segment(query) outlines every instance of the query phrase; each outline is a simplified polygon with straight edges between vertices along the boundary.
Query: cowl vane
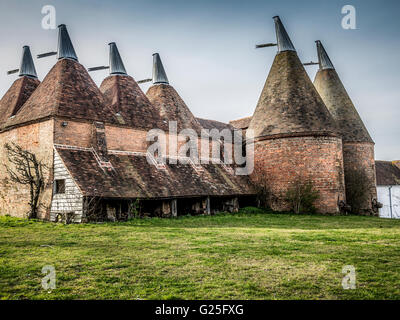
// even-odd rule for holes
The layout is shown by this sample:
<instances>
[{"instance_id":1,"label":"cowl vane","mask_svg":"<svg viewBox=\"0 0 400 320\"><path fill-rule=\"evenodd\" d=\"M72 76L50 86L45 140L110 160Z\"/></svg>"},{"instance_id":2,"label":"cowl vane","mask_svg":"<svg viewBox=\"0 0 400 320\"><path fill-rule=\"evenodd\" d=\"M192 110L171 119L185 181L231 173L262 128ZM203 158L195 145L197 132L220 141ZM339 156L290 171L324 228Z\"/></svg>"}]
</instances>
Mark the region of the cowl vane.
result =
<instances>
[{"instance_id":1,"label":"cowl vane","mask_svg":"<svg viewBox=\"0 0 400 320\"><path fill-rule=\"evenodd\" d=\"M273 17L275 23L276 39L277 37L278 52L289 51L296 51L284 27L278 15Z\"/></svg>"},{"instance_id":2,"label":"cowl vane","mask_svg":"<svg viewBox=\"0 0 400 320\"><path fill-rule=\"evenodd\" d=\"M70 38L65 24L62 24L58 26L59 30L58 41L58 57L57 55L58 60L60 60L66 58L72 59L78 61L78 59L73 46Z\"/></svg>"},{"instance_id":3,"label":"cowl vane","mask_svg":"<svg viewBox=\"0 0 400 320\"><path fill-rule=\"evenodd\" d=\"M38 78L37 75L32 56L30 50L29 46L24 46L23 49L23 53L20 66L19 72L19 76L27 76L33 78Z\"/></svg>"},{"instance_id":4,"label":"cowl vane","mask_svg":"<svg viewBox=\"0 0 400 320\"><path fill-rule=\"evenodd\" d=\"M154 53L153 56L153 84L169 84L169 82L163 66L162 62L158 53Z\"/></svg>"},{"instance_id":5,"label":"cowl vane","mask_svg":"<svg viewBox=\"0 0 400 320\"><path fill-rule=\"evenodd\" d=\"M109 42L110 49L109 54L110 74L113 75L127 75L127 73L123 63L117 47L115 42L111 42L110 44Z\"/></svg>"},{"instance_id":6,"label":"cowl vane","mask_svg":"<svg viewBox=\"0 0 400 320\"><path fill-rule=\"evenodd\" d=\"M331 69L335 69L332 63L323 46L320 40L317 40L316 43L318 55L318 59L319 65L320 70Z\"/></svg>"}]
</instances>

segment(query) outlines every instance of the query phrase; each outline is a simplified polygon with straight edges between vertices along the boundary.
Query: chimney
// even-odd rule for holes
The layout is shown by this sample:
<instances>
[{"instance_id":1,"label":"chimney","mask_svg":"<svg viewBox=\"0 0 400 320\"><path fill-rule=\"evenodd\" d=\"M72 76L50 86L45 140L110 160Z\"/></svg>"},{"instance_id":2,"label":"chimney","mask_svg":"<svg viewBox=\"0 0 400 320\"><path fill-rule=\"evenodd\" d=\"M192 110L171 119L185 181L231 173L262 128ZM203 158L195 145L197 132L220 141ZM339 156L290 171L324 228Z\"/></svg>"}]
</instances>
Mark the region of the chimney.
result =
<instances>
[{"instance_id":1,"label":"chimney","mask_svg":"<svg viewBox=\"0 0 400 320\"><path fill-rule=\"evenodd\" d=\"M58 43L58 60L60 60L65 58L74 59L72 60L78 61L78 59L71 41L65 24L62 24L58 26L59 30Z\"/></svg>"},{"instance_id":2,"label":"chimney","mask_svg":"<svg viewBox=\"0 0 400 320\"><path fill-rule=\"evenodd\" d=\"M153 56L153 84L169 84L168 78L167 77L162 63L160 57L158 53L154 53Z\"/></svg>"},{"instance_id":3,"label":"chimney","mask_svg":"<svg viewBox=\"0 0 400 320\"><path fill-rule=\"evenodd\" d=\"M124 65L115 42L111 42L110 44L109 42L110 50L109 54L110 74L113 75L127 75Z\"/></svg>"},{"instance_id":4,"label":"chimney","mask_svg":"<svg viewBox=\"0 0 400 320\"><path fill-rule=\"evenodd\" d=\"M316 42L318 55L319 68L320 70L331 69L335 69L332 63L323 46L320 40L318 40L314 42Z\"/></svg>"},{"instance_id":5,"label":"chimney","mask_svg":"<svg viewBox=\"0 0 400 320\"><path fill-rule=\"evenodd\" d=\"M289 51L296 51L284 27L278 15L273 17L275 24L275 28L278 47L278 52Z\"/></svg>"},{"instance_id":6,"label":"chimney","mask_svg":"<svg viewBox=\"0 0 400 320\"><path fill-rule=\"evenodd\" d=\"M32 57L29 46L24 46L23 49L23 53L20 67L19 72L20 70L19 76L26 76L37 79L37 75Z\"/></svg>"}]
</instances>

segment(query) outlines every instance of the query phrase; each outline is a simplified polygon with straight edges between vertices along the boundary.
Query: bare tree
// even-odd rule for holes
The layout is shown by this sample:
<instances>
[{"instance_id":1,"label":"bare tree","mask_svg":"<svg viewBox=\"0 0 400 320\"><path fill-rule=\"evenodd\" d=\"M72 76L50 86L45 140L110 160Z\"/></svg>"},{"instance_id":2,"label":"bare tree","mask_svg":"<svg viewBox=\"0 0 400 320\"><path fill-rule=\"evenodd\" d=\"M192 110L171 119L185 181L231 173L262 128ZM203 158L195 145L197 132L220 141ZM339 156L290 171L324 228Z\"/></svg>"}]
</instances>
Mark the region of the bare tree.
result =
<instances>
[{"instance_id":1,"label":"bare tree","mask_svg":"<svg viewBox=\"0 0 400 320\"><path fill-rule=\"evenodd\" d=\"M7 171L12 181L22 185L28 185L30 189L30 199L29 203L30 207L30 211L28 214L28 218L37 218L39 197L44 187L45 182L43 172L47 168L43 161L39 160L34 153L23 149L22 147L14 143L6 143L4 146L7 153L7 157L11 165L5 165Z\"/></svg>"}]
</instances>

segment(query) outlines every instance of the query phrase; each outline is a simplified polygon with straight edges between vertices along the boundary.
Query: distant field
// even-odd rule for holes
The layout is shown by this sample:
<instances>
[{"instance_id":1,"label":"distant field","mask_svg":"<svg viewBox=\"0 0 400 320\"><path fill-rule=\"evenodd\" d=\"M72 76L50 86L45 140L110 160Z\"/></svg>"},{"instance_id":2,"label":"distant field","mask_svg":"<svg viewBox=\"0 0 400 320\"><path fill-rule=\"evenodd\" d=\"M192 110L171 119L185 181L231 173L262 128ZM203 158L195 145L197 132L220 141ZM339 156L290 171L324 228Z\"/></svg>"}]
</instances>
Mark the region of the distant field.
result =
<instances>
[{"instance_id":1,"label":"distant field","mask_svg":"<svg viewBox=\"0 0 400 320\"><path fill-rule=\"evenodd\" d=\"M174 219L136 219L123 223L69 225L32 221L0 216L0 299L400 299L400 221L388 220L370 217L276 214L252 210L257 213L221 214L214 216L185 217ZM49 293L41 288L42 268L46 265L53 265L56 270L56 289ZM344 291L341 284L343 276L341 272L344 265L353 265L356 269L357 289Z\"/></svg>"}]
</instances>

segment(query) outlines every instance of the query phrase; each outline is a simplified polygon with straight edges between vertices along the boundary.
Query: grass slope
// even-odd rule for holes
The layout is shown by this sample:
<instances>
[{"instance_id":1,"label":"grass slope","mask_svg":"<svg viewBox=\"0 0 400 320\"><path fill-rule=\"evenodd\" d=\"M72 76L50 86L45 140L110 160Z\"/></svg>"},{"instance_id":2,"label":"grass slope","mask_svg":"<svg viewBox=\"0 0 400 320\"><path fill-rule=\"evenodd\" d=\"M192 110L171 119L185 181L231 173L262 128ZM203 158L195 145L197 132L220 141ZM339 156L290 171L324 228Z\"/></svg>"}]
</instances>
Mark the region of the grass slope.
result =
<instances>
[{"instance_id":1,"label":"grass slope","mask_svg":"<svg viewBox=\"0 0 400 320\"><path fill-rule=\"evenodd\" d=\"M324 216L242 212L238 214L221 214L213 216L184 217L176 219L137 219L124 223L68 225L24 220L0 216L0 299L400 299L400 221L354 216ZM50 293L41 288L42 267L46 265L54 265L57 276L57 288ZM344 265L354 265L357 273L357 290L343 290L341 283L343 276L341 270Z\"/></svg>"}]
</instances>

